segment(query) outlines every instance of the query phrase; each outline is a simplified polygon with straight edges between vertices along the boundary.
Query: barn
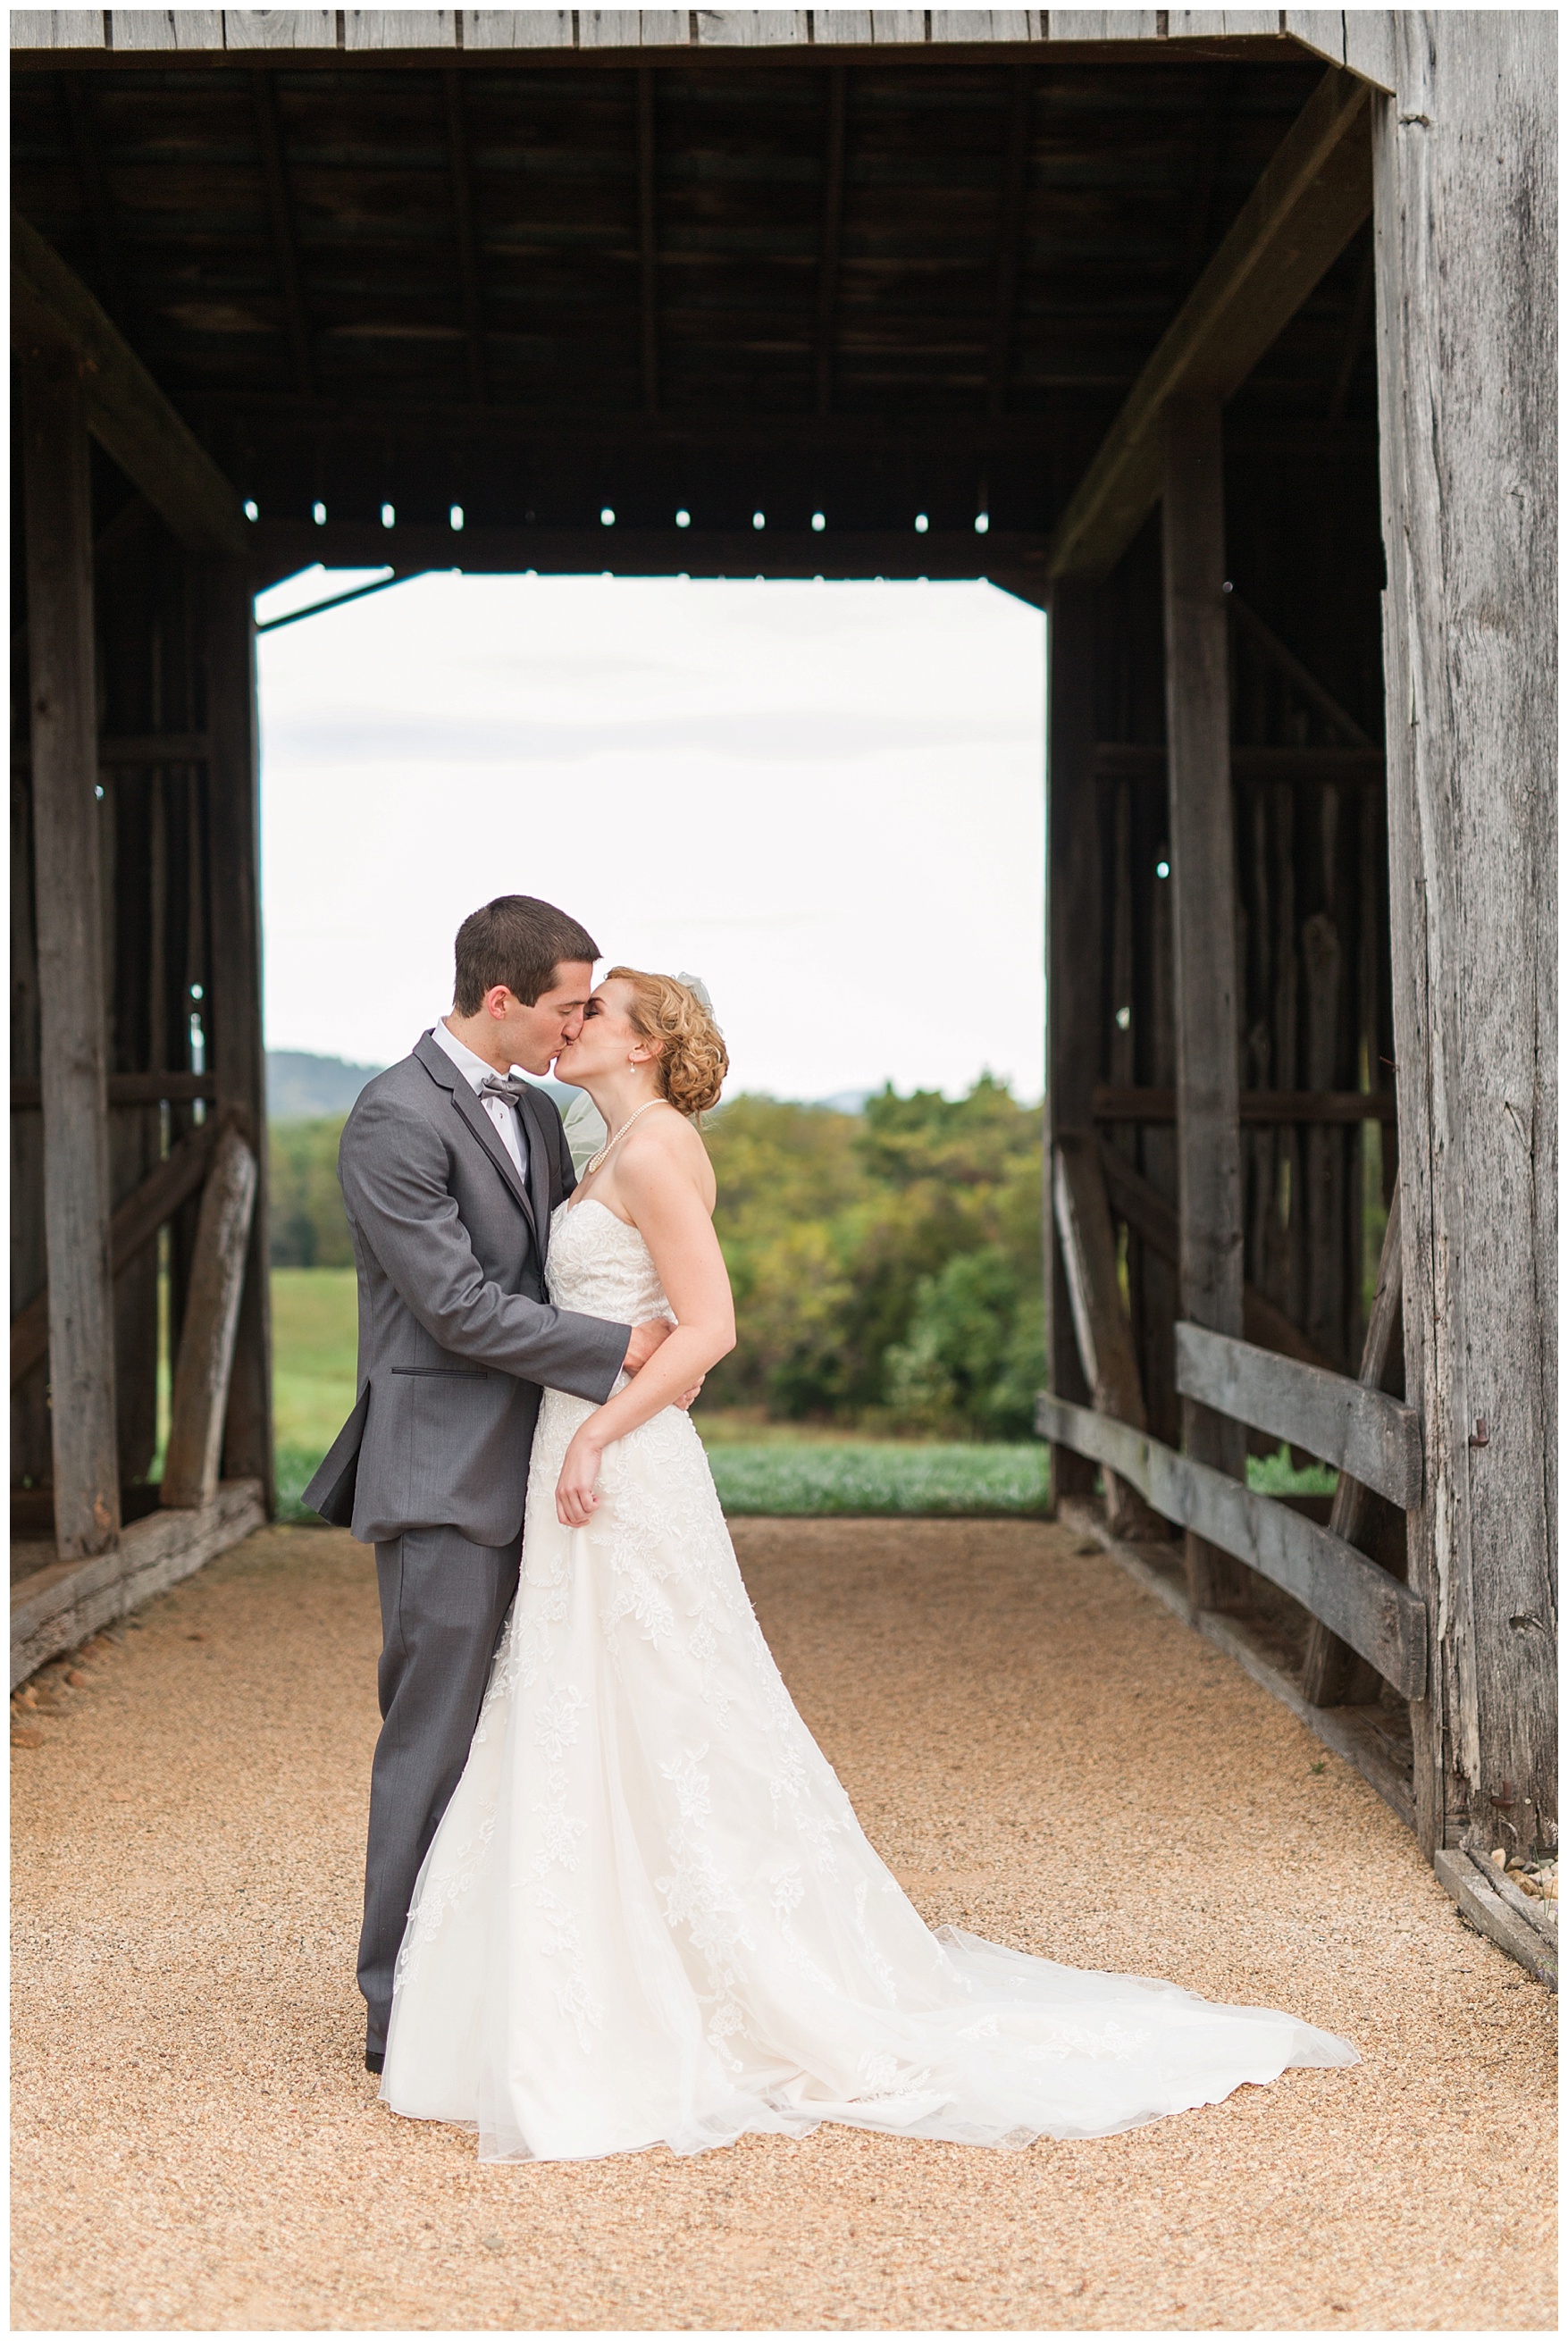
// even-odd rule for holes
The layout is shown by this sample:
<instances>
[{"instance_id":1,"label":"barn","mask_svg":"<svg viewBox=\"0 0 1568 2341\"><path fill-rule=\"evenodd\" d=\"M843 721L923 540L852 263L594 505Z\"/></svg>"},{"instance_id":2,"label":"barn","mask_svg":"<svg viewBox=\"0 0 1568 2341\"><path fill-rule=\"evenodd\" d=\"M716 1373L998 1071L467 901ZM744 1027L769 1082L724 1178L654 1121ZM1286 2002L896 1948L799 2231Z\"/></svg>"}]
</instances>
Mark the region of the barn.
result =
<instances>
[{"instance_id":1,"label":"barn","mask_svg":"<svg viewBox=\"0 0 1568 2341\"><path fill-rule=\"evenodd\" d=\"M1040 609L1048 635L1046 1391L1056 1501L1367 1774L1474 1918L1543 1973L1555 1938L1492 1857L1555 1848L1555 46L1549 12L179 10L11 11L14 191L12 1681L249 1532L271 1506L254 595L318 561L332 568L988 581ZM1246 1486L1246 1450L1285 1442L1338 1470L1333 1503L1293 1504ZM167 1460L152 1485L160 1370L173 1390Z\"/></svg>"}]
</instances>

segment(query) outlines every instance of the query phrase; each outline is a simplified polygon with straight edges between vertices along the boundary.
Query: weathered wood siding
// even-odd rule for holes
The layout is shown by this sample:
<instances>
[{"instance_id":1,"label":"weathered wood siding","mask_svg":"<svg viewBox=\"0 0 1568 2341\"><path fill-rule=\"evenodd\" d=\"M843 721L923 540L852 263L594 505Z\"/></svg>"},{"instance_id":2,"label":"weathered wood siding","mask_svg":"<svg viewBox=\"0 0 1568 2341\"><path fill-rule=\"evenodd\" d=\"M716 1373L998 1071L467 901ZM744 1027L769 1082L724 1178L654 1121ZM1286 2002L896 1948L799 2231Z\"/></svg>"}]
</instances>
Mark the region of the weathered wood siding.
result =
<instances>
[{"instance_id":1,"label":"weathered wood siding","mask_svg":"<svg viewBox=\"0 0 1568 2341\"><path fill-rule=\"evenodd\" d=\"M1555 518L1556 18L1547 12L1396 14L1397 103L1380 106L1375 151L1383 471L1394 1039L1401 1131L1407 1383L1424 1417L1426 1508L1413 1548L1434 1622L1434 1690L1441 1710L1446 1835L1530 1843L1554 1808L1557 1244Z\"/></svg>"}]
</instances>

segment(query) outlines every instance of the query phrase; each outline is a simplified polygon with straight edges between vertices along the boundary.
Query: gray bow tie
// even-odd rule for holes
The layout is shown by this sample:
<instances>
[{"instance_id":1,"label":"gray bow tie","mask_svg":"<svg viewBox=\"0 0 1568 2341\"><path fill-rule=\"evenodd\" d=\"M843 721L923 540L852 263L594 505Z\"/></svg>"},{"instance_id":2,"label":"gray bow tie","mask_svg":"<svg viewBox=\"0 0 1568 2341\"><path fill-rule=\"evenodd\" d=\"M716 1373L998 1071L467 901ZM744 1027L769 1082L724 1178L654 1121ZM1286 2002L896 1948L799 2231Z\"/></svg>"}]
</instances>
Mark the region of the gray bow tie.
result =
<instances>
[{"instance_id":1,"label":"gray bow tie","mask_svg":"<svg viewBox=\"0 0 1568 2341\"><path fill-rule=\"evenodd\" d=\"M497 1097L514 1106L519 1105L527 1087L523 1082L490 1073L480 1083L478 1094L481 1097Z\"/></svg>"}]
</instances>

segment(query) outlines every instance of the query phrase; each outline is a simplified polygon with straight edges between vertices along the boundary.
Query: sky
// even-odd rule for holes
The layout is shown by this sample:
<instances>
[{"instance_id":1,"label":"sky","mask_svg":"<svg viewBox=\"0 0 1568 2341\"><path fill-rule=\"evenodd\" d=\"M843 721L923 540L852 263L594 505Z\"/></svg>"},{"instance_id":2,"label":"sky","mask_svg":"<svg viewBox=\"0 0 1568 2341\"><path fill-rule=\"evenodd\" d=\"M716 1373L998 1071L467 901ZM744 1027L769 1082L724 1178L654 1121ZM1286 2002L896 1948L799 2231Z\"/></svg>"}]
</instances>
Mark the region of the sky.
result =
<instances>
[{"instance_id":1,"label":"sky","mask_svg":"<svg viewBox=\"0 0 1568 2341\"><path fill-rule=\"evenodd\" d=\"M467 911L505 891L542 895L581 919L611 961L704 978L732 1057L729 1088L809 1100L893 1083L959 1093L987 1068L1031 1101L1041 1093L1044 616L990 585L458 576L418 579L260 637L267 1042L380 1065L402 1055L452 1000L452 937ZM260 598L261 620L356 582L316 571Z\"/></svg>"}]
</instances>

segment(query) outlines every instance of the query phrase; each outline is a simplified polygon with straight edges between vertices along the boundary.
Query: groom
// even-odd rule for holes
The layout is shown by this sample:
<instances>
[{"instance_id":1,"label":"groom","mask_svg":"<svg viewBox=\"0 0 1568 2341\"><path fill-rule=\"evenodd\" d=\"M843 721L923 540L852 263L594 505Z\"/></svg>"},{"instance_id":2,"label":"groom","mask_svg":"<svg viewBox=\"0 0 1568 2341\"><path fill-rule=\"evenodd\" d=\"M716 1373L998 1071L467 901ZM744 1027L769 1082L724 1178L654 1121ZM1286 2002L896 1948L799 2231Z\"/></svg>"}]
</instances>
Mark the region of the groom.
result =
<instances>
[{"instance_id":1,"label":"groom","mask_svg":"<svg viewBox=\"0 0 1568 2341\"><path fill-rule=\"evenodd\" d=\"M420 1866L465 1764L499 1634L518 1583L523 1503L541 1384L602 1402L622 1370L634 1374L670 1331L663 1320L630 1328L551 1307L543 1282L552 1210L577 1183L558 1111L545 1093L508 1078L512 1065L541 1075L581 1030L599 947L578 922L541 900L502 895L466 919L457 933L454 1010L362 1091L344 1128L338 1165L356 1258L359 1301L359 1402L304 1495L308 1505L375 1547L383 1634L378 1688L383 1722L372 1764L360 1986L367 2003L366 2067L382 2071L395 1963Z\"/></svg>"}]
</instances>

